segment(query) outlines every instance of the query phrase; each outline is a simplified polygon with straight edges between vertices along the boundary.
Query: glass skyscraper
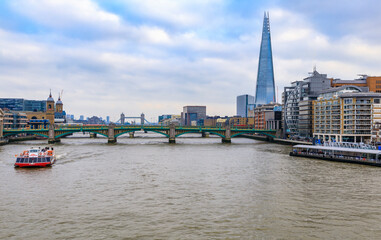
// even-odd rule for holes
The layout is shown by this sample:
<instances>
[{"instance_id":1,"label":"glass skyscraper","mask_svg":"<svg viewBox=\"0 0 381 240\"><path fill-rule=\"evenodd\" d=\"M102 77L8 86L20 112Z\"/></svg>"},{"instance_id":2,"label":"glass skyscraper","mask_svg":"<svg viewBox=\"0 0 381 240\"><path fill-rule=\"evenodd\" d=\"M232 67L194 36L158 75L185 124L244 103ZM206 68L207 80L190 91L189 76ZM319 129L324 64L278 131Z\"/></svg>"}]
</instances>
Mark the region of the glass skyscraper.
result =
<instances>
[{"instance_id":1,"label":"glass skyscraper","mask_svg":"<svg viewBox=\"0 0 381 240\"><path fill-rule=\"evenodd\" d=\"M254 97L250 95L247 94L243 95L237 96L237 116L246 117L248 117L248 114L249 106L254 104Z\"/></svg>"},{"instance_id":2,"label":"glass skyscraper","mask_svg":"<svg viewBox=\"0 0 381 240\"><path fill-rule=\"evenodd\" d=\"M271 43L270 30L269 17L269 13L265 12L264 16L262 36L260 51L258 69L256 88L255 101L255 105L267 104L271 102L276 102L275 93L275 89L274 76L272 54Z\"/></svg>"}]
</instances>

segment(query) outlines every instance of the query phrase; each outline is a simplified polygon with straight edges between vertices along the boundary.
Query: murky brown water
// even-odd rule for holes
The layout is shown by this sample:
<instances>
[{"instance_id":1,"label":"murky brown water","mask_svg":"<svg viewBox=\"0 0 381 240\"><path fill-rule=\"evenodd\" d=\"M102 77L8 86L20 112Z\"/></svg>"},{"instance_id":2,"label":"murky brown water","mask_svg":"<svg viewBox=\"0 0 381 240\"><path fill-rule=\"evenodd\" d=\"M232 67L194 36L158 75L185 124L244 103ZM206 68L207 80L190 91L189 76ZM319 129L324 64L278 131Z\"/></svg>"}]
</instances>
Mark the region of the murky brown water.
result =
<instances>
[{"instance_id":1,"label":"murky brown water","mask_svg":"<svg viewBox=\"0 0 381 240\"><path fill-rule=\"evenodd\" d=\"M232 144L220 144L220 138L203 139L190 137L178 138L176 145L168 145L166 139L156 135L146 134L134 139L119 138L117 145L108 145L105 138L63 139L61 144L55 146L59 158L53 168L39 169L13 169L14 155L31 146L45 146L45 141L19 143L0 147L0 239L381 239L381 168L300 158L288 157L290 147L245 139L234 139Z\"/></svg>"}]
</instances>

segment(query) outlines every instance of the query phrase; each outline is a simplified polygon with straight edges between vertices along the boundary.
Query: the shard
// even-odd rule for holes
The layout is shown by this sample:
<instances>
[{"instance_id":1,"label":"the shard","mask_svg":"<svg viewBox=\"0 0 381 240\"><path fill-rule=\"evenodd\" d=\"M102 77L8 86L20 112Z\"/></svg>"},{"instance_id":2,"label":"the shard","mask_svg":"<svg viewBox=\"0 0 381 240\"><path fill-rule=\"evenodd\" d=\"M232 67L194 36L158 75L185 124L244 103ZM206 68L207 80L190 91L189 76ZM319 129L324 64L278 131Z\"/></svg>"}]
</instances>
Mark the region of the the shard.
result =
<instances>
[{"instance_id":1,"label":"the shard","mask_svg":"<svg viewBox=\"0 0 381 240\"><path fill-rule=\"evenodd\" d=\"M255 105L267 104L271 102L276 102L275 93L275 89L274 76L272 54L271 41L270 30L269 17L269 13L265 12L264 16L262 36L260 51L258 69L256 88L255 101Z\"/></svg>"}]
</instances>

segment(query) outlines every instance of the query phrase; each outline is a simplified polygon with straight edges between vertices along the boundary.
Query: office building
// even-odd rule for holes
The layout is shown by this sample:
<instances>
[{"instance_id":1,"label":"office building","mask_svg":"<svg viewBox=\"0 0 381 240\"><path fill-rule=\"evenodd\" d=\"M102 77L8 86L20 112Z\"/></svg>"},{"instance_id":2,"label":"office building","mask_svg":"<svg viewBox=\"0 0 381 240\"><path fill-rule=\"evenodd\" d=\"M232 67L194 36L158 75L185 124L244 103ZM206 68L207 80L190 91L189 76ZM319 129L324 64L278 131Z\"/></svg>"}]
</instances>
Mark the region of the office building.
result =
<instances>
[{"instance_id":1,"label":"office building","mask_svg":"<svg viewBox=\"0 0 381 240\"><path fill-rule=\"evenodd\" d=\"M292 82L290 87L285 87L282 95L283 115L283 128L285 137L299 136L304 137L312 137L312 126L313 118L312 101L317 99L320 92L331 87L331 80L333 79L327 78L327 74L320 74L314 69L310 76L300 81Z\"/></svg>"},{"instance_id":2,"label":"office building","mask_svg":"<svg viewBox=\"0 0 381 240\"><path fill-rule=\"evenodd\" d=\"M167 119L171 119L172 118L172 114L168 114L164 115L158 116L158 123L160 123Z\"/></svg>"},{"instance_id":3,"label":"office building","mask_svg":"<svg viewBox=\"0 0 381 240\"><path fill-rule=\"evenodd\" d=\"M18 98L0 98L0 108L4 109L6 108L10 110L11 111L28 111L41 112L45 112L46 110L46 101L44 100L29 100Z\"/></svg>"},{"instance_id":4,"label":"office building","mask_svg":"<svg viewBox=\"0 0 381 240\"><path fill-rule=\"evenodd\" d=\"M264 14L262 37L260 49L257 78L256 86L255 103L256 105L263 104L267 104L272 102L276 102L275 95L275 86L273 64L271 42L270 29L269 16L268 12Z\"/></svg>"},{"instance_id":5,"label":"office building","mask_svg":"<svg viewBox=\"0 0 381 240\"><path fill-rule=\"evenodd\" d=\"M257 129L269 129L278 130L282 128L282 108L281 104L275 103L271 103L269 104L265 104L258 106L254 109L254 128Z\"/></svg>"},{"instance_id":6,"label":"office building","mask_svg":"<svg viewBox=\"0 0 381 240\"><path fill-rule=\"evenodd\" d=\"M237 116L246 117L248 117L249 107L250 106L254 104L255 99L253 96L247 94L243 95L237 96Z\"/></svg>"},{"instance_id":7,"label":"office building","mask_svg":"<svg viewBox=\"0 0 381 240\"><path fill-rule=\"evenodd\" d=\"M183 126L188 126L197 125L201 124L201 118L202 120L202 124L206 117L206 106L185 106L183 107L183 111L181 114L181 122Z\"/></svg>"}]
</instances>

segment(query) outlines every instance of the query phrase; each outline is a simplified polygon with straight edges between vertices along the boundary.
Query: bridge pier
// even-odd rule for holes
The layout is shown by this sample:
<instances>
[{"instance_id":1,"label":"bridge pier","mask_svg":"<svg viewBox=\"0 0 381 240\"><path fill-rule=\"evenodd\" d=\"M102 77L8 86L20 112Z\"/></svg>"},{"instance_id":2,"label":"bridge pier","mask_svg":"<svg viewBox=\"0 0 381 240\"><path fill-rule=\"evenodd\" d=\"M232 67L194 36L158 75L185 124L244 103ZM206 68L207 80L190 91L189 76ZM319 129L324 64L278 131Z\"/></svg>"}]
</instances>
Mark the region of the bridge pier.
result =
<instances>
[{"instance_id":1,"label":"bridge pier","mask_svg":"<svg viewBox=\"0 0 381 240\"><path fill-rule=\"evenodd\" d=\"M97 138L97 134L95 133L90 133L90 138Z\"/></svg>"},{"instance_id":2,"label":"bridge pier","mask_svg":"<svg viewBox=\"0 0 381 240\"><path fill-rule=\"evenodd\" d=\"M209 138L209 133L207 132L202 132L202 138Z\"/></svg>"},{"instance_id":3,"label":"bridge pier","mask_svg":"<svg viewBox=\"0 0 381 240\"><path fill-rule=\"evenodd\" d=\"M134 138L134 133L136 132L130 132L129 134L129 138Z\"/></svg>"},{"instance_id":4,"label":"bridge pier","mask_svg":"<svg viewBox=\"0 0 381 240\"><path fill-rule=\"evenodd\" d=\"M225 133L225 137L223 138L222 139L222 143L231 143L231 130L230 125L226 125Z\"/></svg>"},{"instance_id":5,"label":"bridge pier","mask_svg":"<svg viewBox=\"0 0 381 240\"><path fill-rule=\"evenodd\" d=\"M61 141L58 137L58 139L55 138L55 129L54 124L50 124L49 126L48 137L49 135L48 140L48 144L52 144L57 143Z\"/></svg>"},{"instance_id":6,"label":"bridge pier","mask_svg":"<svg viewBox=\"0 0 381 240\"><path fill-rule=\"evenodd\" d=\"M116 140L114 128L115 128L115 124L109 124L108 129L108 143L114 143L118 142Z\"/></svg>"},{"instance_id":7,"label":"bridge pier","mask_svg":"<svg viewBox=\"0 0 381 240\"><path fill-rule=\"evenodd\" d=\"M175 125L172 122L169 126L169 143L176 143L175 137L176 135Z\"/></svg>"}]
</instances>

